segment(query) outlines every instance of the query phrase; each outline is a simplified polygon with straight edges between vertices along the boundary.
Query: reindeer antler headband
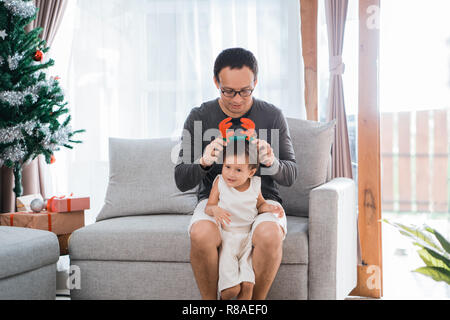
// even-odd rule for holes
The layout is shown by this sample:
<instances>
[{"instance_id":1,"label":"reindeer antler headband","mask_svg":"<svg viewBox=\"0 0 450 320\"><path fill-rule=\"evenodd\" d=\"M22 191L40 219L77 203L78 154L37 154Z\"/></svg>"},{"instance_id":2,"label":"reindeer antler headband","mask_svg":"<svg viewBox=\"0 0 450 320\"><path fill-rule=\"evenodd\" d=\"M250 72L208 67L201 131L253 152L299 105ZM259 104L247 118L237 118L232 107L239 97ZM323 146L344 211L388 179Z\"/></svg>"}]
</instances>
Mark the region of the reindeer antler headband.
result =
<instances>
[{"instance_id":1,"label":"reindeer antler headband","mask_svg":"<svg viewBox=\"0 0 450 320\"><path fill-rule=\"evenodd\" d=\"M231 139L237 140L242 139L245 137L245 141L246 140L250 142L254 139L255 125L255 123L251 120L247 118L241 118L242 127L248 130L244 131L243 132L244 136L235 136L233 131L226 132L232 125L231 120L233 119L230 117L220 122L219 127L219 129L222 135L224 141L228 141L226 140Z\"/></svg>"}]
</instances>

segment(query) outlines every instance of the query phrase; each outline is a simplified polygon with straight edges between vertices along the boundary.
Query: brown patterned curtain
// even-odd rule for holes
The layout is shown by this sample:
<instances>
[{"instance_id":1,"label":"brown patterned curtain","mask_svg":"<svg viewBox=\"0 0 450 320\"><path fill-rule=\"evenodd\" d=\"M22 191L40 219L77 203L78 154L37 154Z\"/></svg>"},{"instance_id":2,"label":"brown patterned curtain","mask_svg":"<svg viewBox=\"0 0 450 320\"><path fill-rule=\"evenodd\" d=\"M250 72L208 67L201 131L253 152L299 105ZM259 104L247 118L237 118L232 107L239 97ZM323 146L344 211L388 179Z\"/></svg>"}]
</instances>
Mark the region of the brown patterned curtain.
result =
<instances>
[{"instance_id":1,"label":"brown patterned curtain","mask_svg":"<svg viewBox=\"0 0 450 320\"><path fill-rule=\"evenodd\" d=\"M51 46L56 35L58 29L60 25L63 18L64 13L67 6L68 0L34 0L35 3L39 10L37 18L28 25L25 29L28 32L38 27L42 27L43 31L40 36L43 39L47 42L47 46Z\"/></svg>"},{"instance_id":2,"label":"brown patterned curtain","mask_svg":"<svg viewBox=\"0 0 450 320\"><path fill-rule=\"evenodd\" d=\"M332 149L332 178L345 177L353 179L352 168L346 116L342 74L344 73L345 67L342 58L344 35L348 5L348 0L327 0L325 4L326 17L328 33L330 77L328 120L337 119L337 123L335 140Z\"/></svg>"}]
</instances>

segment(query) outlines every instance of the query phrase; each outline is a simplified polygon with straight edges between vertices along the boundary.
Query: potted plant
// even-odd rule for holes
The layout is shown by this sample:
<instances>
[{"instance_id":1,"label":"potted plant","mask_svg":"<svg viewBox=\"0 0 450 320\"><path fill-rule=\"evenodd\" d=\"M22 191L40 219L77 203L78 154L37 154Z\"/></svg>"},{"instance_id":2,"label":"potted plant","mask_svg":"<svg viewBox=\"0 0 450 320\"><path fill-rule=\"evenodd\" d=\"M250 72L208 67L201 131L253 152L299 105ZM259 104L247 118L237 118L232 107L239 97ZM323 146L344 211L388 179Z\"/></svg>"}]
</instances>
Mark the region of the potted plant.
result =
<instances>
[{"instance_id":1,"label":"potted plant","mask_svg":"<svg viewBox=\"0 0 450 320\"><path fill-rule=\"evenodd\" d=\"M401 223L393 222L383 219L382 221L398 229L401 234L406 236L413 240L413 244L419 247L418 254L425 264L426 265L413 270L413 271L429 277L436 281L442 281L450 285L450 242L436 230L426 225L420 227L414 226L407 226Z\"/></svg>"}]
</instances>

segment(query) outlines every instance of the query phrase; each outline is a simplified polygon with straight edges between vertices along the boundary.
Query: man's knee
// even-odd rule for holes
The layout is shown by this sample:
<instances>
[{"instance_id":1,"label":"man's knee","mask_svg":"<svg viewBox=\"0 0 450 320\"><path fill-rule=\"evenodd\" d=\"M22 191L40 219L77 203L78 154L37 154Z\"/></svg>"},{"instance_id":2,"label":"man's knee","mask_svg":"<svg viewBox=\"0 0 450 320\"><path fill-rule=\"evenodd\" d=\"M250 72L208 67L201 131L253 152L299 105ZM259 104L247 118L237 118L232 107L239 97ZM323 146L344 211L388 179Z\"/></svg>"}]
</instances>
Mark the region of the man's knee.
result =
<instances>
[{"instance_id":1,"label":"man's knee","mask_svg":"<svg viewBox=\"0 0 450 320\"><path fill-rule=\"evenodd\" d=\"M216 224L210 221L204 220L195 223L191 226L190 233L191 245L198 247L208 247L212 245L216 246L216 247L220 246L221 239L219 230Z\"/></svg>"},{"instance_id":2,"label":"man's knee","mask_svg":"<svg viewBox=\"0 0 450 320\"><path fill-rule=\"evenodd\" d=\"M255 229L253 235L252 242L255 247L259 247L265 250L272 251L280 249L283 241L284 232L278 223L272 222L261 222Z\"/></svg>"}]
</instances>

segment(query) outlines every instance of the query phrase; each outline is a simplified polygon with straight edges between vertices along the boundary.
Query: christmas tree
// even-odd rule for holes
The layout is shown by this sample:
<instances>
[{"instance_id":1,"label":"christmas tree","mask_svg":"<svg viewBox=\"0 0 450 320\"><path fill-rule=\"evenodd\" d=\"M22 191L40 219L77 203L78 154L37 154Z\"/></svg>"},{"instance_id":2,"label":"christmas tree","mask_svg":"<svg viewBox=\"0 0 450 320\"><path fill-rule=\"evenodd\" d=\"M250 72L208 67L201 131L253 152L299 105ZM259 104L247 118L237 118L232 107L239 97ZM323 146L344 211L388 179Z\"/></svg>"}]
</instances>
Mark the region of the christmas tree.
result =
<instances>
[{"instance_id":1,"label":"christmas tree","mask_svg":"<svg viewBox=\"0 0 450 320\"><path fill-rule=\"evenodd\" d=\"M54 162L54 152L60 150L60 146L72 149L71 143L82 143L71 138L75 135L85 130L72 131L70 124L71 116L67 115L62 124L58 119L69 112L57 77L47 77L44 70L54 65L54 60L43 63L45 53L49 50L45 41L38 38L43 28L37 28L27 33L24 28L35 19L38 9L31 0L0 0L0 167L4 165L13 169L15 180L14 191L17 197L22 195L22 167L30 162L41 154L45 156L45 160L49 164Z\"/></svg>"}]
</instances>

